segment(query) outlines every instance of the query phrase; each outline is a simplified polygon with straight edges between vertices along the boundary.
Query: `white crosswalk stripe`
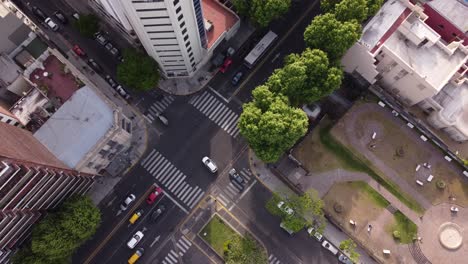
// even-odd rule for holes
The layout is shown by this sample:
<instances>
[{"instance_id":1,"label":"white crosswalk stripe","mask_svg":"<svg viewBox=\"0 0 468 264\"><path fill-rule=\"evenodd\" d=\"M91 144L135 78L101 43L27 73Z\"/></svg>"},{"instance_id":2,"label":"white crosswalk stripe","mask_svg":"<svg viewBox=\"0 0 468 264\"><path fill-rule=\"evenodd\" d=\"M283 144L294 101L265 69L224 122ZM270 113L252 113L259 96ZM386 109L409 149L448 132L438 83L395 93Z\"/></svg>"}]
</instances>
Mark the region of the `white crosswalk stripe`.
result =
<instances>
[{"instance_id":1,"label":"white crosswalk stripe","mask_svg":"<svg viewBox=\"0 0 468 264\"><path fill-rule=\"evenodd\" d=\"M251 174L252 176L251 172L250 172L246 169L245 168L240 171L241 176L243 176L248 182L251 178Z\"/></svg>"},{"instance_id":2,"label":"white crosswalk stripe","mask_svg":"<svg viewBox=\"0 0 468 264\"><path fill-rule=\"evenodd\" d=\"M141 161L140 165L150 173L155 179L159 181L161 187L167 191L165 192L170 192L176 196L184 205L191 209L202 197L205 192L198 186L192 186L184 180L188 177L161 154L157 150L153 150Z\"/></svg>"},{"instance_id":3,"label":"white crosswalk stripe","mask_svg":"<svg viewBox=\"0 0 468 264\"><path fill-rule=\"evenodd\" d=\"M176 241L176 246L174 249L170 249L170 250L167 254L162 262L164 264L168 264L178 263L178 256L183 257L185 253L189 250L192 244L185 236L181 236L177 242Z\"/></svg>"},{"instance_id":4,"label":"white crosswalk stripe","mask_svg":"<svg viewBox=\"0 0 468 264\"><path fill-rule=\"evenodd\" d=\"M166 110L169 106L175 99L175 97L173 96L165 96L163 99L154 103L149 107L147 112L146 117L153 122L158 114L160 114Z\"/></svg>"},{"instance_id":5,"label":"white crosswalk stripe","mask_svg":"<svg viewBox=\"0 0 468 264\"><path fill-rule=\"evenodd\" d=\"M190 99L189 103L197 109L229 134L233 137L236 137L239 133L239 129L237 125L239 115L233 111L223 102L213 95L207 91Z\"/></svg>"},{"instance_id":6,"label":"white crosswalk stripe","mask_svg":"<svg viewBox=\"0 0 468 264\"><path fill-rule=\"evenodd\" d=\"M272 254L271 254L268 259L269 264L277 264L282 263Z\"/></svg>"}]
</instances>

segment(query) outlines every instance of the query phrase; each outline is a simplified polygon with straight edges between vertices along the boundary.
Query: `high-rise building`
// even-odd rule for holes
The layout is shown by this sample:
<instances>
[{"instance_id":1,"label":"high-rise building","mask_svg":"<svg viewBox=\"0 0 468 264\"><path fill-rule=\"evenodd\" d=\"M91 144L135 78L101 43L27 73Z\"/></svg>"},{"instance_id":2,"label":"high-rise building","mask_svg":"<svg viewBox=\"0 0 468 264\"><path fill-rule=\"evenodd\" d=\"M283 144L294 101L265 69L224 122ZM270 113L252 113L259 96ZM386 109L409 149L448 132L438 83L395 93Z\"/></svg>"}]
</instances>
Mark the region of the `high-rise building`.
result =
<instances>
[{"instance_id":1,"label":"high-rise building","mask_svg":"<svg viewBox=\"0 0 468 264\"><path fill-rule=\"evenodd\" d=\"M236 32L240 25L239 18L230 10L215 0L145 0L138 1L120 0L94 0L90 2L98 6L98 10L103 11L128 31L137 35L146 52L158 62L163 75L169 78L174 77L190 77L205 63L209 60L215 47L224 39L228 39Z\"/></svg>"},{"instance_id":2,"label":"high-rise building","mask_svg":"<svg viewBox=\"0 0 468 264\"><path fill-rule=\"evenodd\" d=\"M68 197L74 194L84 194L91 188L95 176L84 173L80 173L71 169L54 156L50 151L34 138L30 131L1 122L0 123L0 137L2 141L0 148L0 264L4 262L15 248L29 235L32 225L36 222L49 210L54 208Z\"/></svg>"}]
</instances>

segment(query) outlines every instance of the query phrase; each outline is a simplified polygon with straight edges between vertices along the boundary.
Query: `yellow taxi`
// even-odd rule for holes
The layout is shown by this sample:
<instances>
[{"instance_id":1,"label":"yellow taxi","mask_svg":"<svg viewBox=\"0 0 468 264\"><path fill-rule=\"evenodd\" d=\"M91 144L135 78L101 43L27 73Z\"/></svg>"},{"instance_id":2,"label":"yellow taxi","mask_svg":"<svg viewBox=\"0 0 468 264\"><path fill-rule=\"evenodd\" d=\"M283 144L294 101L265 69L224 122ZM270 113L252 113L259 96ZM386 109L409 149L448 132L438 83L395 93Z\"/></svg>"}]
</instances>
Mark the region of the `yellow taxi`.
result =
<instances>
[{"instance_id":1,"label":"yellow taxi","mask_svg":"<svg viewBox=\"0 0 468 264\"><path fill-rule=\"evenodd\" d=\"M136 263L139 258L143 255L144 251L144 249L142 248L138 248L134 254L128 259L128 263L131 264L132 264Z\"/></svg>"},{"instance_id":2,"label":"yellow taxi","mask_svg":"<svg viewBox=\"0 0 468 264\"><path fill-rule=\"evenodd\" d=\"M129 220L130 223L133 224L140 218L144 211L143 210L139 210L137 211L133 214Z\"/></svg>"}]
</instances>

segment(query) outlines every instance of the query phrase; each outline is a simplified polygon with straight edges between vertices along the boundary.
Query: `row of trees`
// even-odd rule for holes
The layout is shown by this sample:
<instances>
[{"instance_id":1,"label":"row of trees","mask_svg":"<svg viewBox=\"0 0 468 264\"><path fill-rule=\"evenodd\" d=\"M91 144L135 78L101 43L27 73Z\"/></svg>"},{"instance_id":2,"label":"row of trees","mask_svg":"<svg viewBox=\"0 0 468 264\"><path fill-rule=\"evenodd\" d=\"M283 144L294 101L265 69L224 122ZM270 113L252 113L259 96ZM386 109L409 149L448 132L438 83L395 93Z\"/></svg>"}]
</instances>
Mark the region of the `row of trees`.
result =
<instances>
[{"instance_id":1,"label":"row of trees","mask_svg":"<svg viewBox=\"0 0 468 264\"><path fill-rule=\"evenodd\" d=\"M259 264L264 263L268 263L267 258L266 252L250 235L246 234L245 236L235 236L230 240L226 243L224 251L224 259L226 264L246 264L255 263Z\"/></svg>"},{"instance_id":2,"label":"row of trees","mask_svg":"<svg viewBox=\"0 0 468 264\"><path fill-rule=\"evenodd\" d=\"M94 205L89 197L78 196L74 196L62 204L58 211L47 215L44 219L33 228L31 241L20 249L13 257L13 263L24 264L70 263L71 254L83 243L94 235L101 221L101 215L99 209Z\"/></svg>"},{"instance_id":3,"label":"row of trees","mask_svg":"<svg viewBox=\"0 0 468 264\"><path fill-rule=\"evenodd\" d=\"M304 38L307 48L300 54L292 54L286 57L282 68L276 69L264 84L257 87L253 92L253 101L245 104L239 122L240 133L244 136L258 157L265 162L269 163L276 162L286 150L290 148L306 133L308 124L307 115L297 107L317 101L328 95L341 86L343 73L339 65L341 58L345 53L361 36L361 27L360 23L377 12L381 5L383 0L321 0L321 6L327 13L315 17L304 33ZM253 7L259 1L268 6L269 1L274 2L279 1L283 3L290 1L255 0L250 2ZM242 10L243 6L239 4L246 1L238 0L237 10ZM276 18L280 13L271 12Z\"/></svg>"},{"instance_id":4,"label":"row of trees","mask_svg":"<svg viewBox=\"0 0 468 264\"><path fill-rule=\"evenodd\" d=\"M231 0L234 6L239 14L250 18L254 23L261 27L265 27L273 20L278 18L284 14L289 10L291 4L291 0Z\"/></svg>"}]
</instances>

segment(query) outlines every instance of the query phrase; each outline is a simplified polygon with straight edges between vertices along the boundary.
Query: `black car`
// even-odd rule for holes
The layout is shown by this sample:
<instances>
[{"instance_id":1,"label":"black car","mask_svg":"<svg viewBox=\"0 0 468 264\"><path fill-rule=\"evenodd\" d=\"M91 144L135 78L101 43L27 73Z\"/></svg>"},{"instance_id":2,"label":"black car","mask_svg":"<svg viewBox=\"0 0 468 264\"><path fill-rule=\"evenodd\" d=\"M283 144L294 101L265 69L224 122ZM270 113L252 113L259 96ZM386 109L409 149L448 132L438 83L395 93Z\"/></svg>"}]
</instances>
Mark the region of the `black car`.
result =
<instances>
[{"instance_id":1,"label":"black car","mask_svg":"<svg viewBox=\"0 0 468 264\"><path fill-rule=\"evenodd\" d=\"M233 167L229 172L229 174L231 181L238 184L243 190L245 182L244 178L241 177Z\"/></svg>"},{"instance_id":2,"label":"black car","mask_svg":"<svg viewBox=\"0 0 468 264\"><path fill-rule=\"evenodd\" d=\"M113 88L117 87L118 85L118 84L110 75L106 75L105 78L105 79L109 85Z\"/></svg>"},{"instance_id":3,"label":"black car","mask_svg":"<svg viewBox=\"0 0 468 264\"><path fill-rule=\"evenodd\" d=\"M164 212L166 208L165 207L164 205L159 205L155 211L153 212L151 216L151 220L154 222L156 222Z\"/></svg>"},{"instance_id":4,"label":"black car","mask_svg":"<svg viewBox=\"0 0 468 264\"><path fill-rule=\"evenodd\" d=\"M53 15L63 24L67 24L68 23L68 19L66 18L64 14L59 11L55 11Z\"/></svg>"},{"instance_id":5,"label":"black car","mask_svg":"<svg viewBox=\"0 0 468 264\"><path fill-rule=\"evenodd\" d=\"M100 65L96 63L94 59L88 59L88 63L91 68L96 72L98 73L102 72L102 69Z\"/></svg>"},{"instance_id":6,"label":"black car","mask_svg":"<svg viewBox=\"0 0 468 264\"><path fill-rule=\"evenodd\" d=\"M46 21L44 20L48 17L45 14L42 10L35 6L33 6L32 9L32 13L38 18L42 21Z\"/></svg>"},{"instance_id":7,"label":"black car","mask_svg":"<svg viewBox=\"0 0 468 264\"><path fill-rule=\"evenodd\" d=\"M237 85L242 78L243 76L243 72L240 71L236 73L233 77L231 81L232 85L235 85L233 86Z\"/></svg>"}]
</instances>

